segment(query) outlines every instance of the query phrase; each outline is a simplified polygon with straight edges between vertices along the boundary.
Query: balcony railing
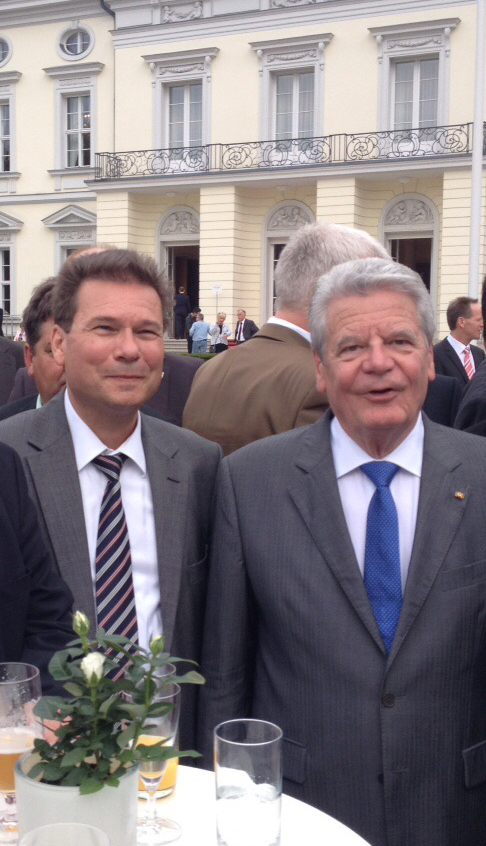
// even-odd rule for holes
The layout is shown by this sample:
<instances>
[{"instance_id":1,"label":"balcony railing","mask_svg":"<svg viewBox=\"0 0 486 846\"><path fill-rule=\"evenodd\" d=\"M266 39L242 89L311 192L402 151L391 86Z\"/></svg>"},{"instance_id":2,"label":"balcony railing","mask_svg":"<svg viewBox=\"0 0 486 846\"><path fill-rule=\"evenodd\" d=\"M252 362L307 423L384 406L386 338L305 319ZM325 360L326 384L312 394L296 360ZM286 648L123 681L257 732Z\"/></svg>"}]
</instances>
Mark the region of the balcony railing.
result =
<instances>
[{"instance_id":1,"label":"balcony railing","mask_svg":"<svg viewBox=\"0 0 486 846\"><path fill-rule=\"evenodd\" d=\"M143 150L115 153L100 153L96 155L95 179L114 179L134 177L222 172L273 170L283 168L301 168L344 164L431 158L440 156L463 155L471 153L472 123L458 125L354 134L340 134L320 137L227 144L215 144L167 149Z\"/></svg>"}]
</instances>

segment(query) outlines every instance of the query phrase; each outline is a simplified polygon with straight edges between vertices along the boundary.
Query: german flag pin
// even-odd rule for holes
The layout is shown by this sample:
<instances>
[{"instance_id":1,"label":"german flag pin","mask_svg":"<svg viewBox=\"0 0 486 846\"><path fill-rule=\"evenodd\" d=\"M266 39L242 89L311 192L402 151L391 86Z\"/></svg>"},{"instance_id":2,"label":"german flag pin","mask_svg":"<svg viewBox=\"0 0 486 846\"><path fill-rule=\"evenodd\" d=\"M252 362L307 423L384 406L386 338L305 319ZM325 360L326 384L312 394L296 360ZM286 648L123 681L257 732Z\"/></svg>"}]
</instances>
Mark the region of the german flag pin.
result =
<instances>
[{"instance_id":1,"label":"german flag pin","mask_svg":"<svg viewBox=\"0 0 486 846\"><path fill-rule=\"evenodd\" d=\"M456 499L461 500L465 499L465 495L464 493L460 491L456 491L454 495Z\"/></svg>"}]
</instances>

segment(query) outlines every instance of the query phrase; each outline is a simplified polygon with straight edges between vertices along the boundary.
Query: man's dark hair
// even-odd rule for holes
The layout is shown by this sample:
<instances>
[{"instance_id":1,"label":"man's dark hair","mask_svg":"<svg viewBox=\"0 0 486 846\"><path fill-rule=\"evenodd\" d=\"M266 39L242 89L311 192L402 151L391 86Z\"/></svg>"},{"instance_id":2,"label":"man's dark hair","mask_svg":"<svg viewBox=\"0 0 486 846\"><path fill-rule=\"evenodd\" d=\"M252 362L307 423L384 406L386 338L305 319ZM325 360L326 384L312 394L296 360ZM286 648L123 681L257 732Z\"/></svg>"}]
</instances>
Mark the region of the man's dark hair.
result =
<instances>
[{"instance_id":1,"label":"man's dark hair","mask_svg":"<svg viewBox=\"0 0 486 846\"><path fill-rule=\"evenodd\" d=\"M55 277L50 277L35 287L28 303L23 313L22 319L27 343L29 344L33 353L35 353L35 347L40 338L43 324L48 320L53 318L53 299L54 289L56 281Z\"/></svg>"},{"instance_id":2,"label":"man's dark hair","mask_svg":"<svg viewBox=\"0 0 486 846\"><path fill-rule=\"evenodd\" d=\"M64 263L58 275L53 306L54 321L69 333L77 308L77 293L83 281L108 281L118 283L135 283L153 288L159 296L162 307L164 330L167 326L169 309L172 305L172 292L166 274L158 269L154 260L133 250L115 249L92 253L85 253Z\"/></svg>"},{"instance_id":3,"label":"man's dark hair","mask_svg":"<svg viewBox=\"0 0 486 846\"><path fill-rule=\"evenodd\" d=\"M479 302L477 301L479 300L465 296L460 296L449 303L446 315L448 324L451 331L455 329L459 318L464 317L468 318L471 317L471 304Z\"/></svg>"}]
</instances>

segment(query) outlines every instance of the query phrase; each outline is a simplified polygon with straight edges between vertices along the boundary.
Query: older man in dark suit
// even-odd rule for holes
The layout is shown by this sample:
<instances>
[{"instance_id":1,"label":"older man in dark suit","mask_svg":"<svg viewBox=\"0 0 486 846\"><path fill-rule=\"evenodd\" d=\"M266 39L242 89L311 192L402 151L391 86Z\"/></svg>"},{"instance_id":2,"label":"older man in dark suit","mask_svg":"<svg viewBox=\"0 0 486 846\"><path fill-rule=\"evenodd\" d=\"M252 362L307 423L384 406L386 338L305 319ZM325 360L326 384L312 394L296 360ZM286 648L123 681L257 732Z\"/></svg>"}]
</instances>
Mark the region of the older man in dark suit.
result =
<instances>
[{"instance_id":1,"label":"older man in dark suit","mask_svg":"<svg viewBox=\"0 0 486 846\"><path fill-rule=\"evenodd\" d=\"M313 302L310 321L319 390L326 390L333 411L315 424L251 444L223 461L217 500L202 667L207 683L201 694L201 745L210 761L211 731L220 720L250 716L276 722L284 730L284 790L343 821L374 846L476 846L483 842L486 823L486 632L483 622L486 599L486 442L432 423L419 412L434 371L432 348L434 320L430 298L418 274L394 262L369 259L341 264L320 280Z\"/></svg>"}]
</instances>

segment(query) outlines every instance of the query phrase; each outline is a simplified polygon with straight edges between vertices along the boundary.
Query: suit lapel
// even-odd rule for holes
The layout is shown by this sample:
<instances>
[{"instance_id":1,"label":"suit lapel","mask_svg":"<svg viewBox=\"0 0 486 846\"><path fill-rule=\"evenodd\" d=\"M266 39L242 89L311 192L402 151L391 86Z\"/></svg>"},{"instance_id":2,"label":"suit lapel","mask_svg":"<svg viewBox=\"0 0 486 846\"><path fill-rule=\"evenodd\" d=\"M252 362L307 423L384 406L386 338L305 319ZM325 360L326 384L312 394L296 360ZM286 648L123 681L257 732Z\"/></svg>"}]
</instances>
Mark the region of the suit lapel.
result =
<instances>
[{"instance_id":1,"label":"suit lapel","mask_svg":"<svg viewBox=\"0 0 486 846\"><path fill-rule=\"evenodd\" d=\"M75 609L83 609L89 616L91 621L95 622L95 610L83 507L78 475L72 441L64 411L63 393L35 412L29 443L37 451L25 457L60 573L70 586L75 598Z\"/></svg>"},{"instance_id":2,"label":"suit lapel","mask_svg":"<svg viewBox=\"0 0 486 846\"><path fill-rule=\"evenodd\" d=\"M189 491L187 474L181 461L178 444L171 435L169 425L163 437L160 430L160 421L154 421L142 414L142 437L153 501L163 630L166 638L166 647L170 648L175 624L180 588L182 564L186 539L186 514ZM155 432L154 423L159 425Z\"/></svg>"},{"instance_id":3,"label":"suit lapel","mask_svg":"<svg viewBox=\"0 0 486 846\"><path fill-rule=\"evenodd\" d=\"M447 339L444 339L444 347L446 354L456 369L458 374L461 378L463 382L468 383L468 378L465 369L458 355L451 345Z\"/></svg>"},{"instance_id":4,"label":"suit lapel","mask_svg":"<svg viewBox=\"0 0 486 846\"><path fill-rule=\"evenodd\" d=\"M408 576L404 594L402 609L390 656L390 662L394 658L424 603L437 576L462 519L467 503L470 486L467 480L467 474L462 468L460 460L450 453L450 444L443 441L441 428L424 418L425 431L424 452L416 529ZM457 492L465 496L456 497Z\"/></svg>"},{"instance_id":5,"label":"suit lapel","mask_svg":"<svg viewBox=\"0 0 486 846\"><path fill-rule=\"evenodd\" d=\"M330 432L329 427L331 415L327 412L323 419L309 428L296 461L301 479L291 487L290 494L302 518L327 564L367 630L381 651L385 652L384 647L359 568L346 524L335 473L330 442ZM301 469L306 472L302 478Z\"/></svg>"}]
</instances>

